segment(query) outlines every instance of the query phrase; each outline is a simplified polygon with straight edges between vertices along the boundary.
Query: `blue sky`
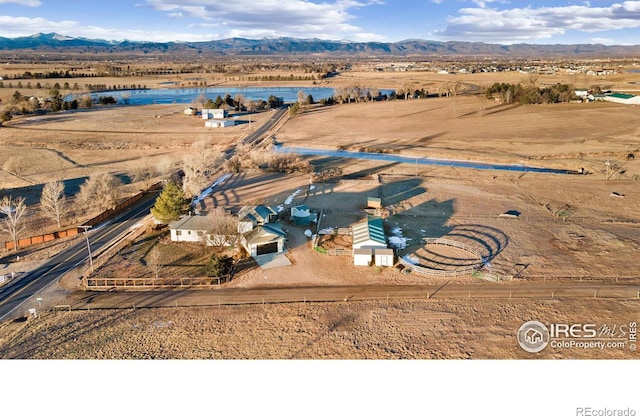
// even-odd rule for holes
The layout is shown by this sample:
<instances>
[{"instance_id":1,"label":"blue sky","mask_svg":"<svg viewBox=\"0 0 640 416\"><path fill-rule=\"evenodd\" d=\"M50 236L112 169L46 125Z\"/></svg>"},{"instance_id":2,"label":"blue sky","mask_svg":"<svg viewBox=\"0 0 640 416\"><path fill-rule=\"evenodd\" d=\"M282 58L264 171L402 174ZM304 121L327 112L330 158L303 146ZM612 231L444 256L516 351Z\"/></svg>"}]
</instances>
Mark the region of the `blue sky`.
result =
<instances>
[{"instance_id":1,"label":"blue sky","mask_svg":"<svg viewBox=\"0 0 640 416\"><path fill-rule=\"evenodd\" d=\"M640 44L640 1L586 1L448 0L132 0L0 0L0 37L14 37L53 32L72 37L101 38L111 40L180 41L202 41L235 37L258 38L283 36L340 40L393 42L410 38L446 41L452 40L507 44L520 43L554 44L591 43L616 44Z\"/></svg>"}]
</instances>

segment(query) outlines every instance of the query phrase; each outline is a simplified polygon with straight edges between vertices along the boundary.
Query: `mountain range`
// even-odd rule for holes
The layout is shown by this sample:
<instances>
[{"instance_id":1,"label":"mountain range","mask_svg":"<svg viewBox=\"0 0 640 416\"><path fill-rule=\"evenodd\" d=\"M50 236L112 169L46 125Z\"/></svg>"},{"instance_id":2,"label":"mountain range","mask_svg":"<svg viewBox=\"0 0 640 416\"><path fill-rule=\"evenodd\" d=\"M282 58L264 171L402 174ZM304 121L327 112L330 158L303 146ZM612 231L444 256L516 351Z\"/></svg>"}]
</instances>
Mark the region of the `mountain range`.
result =
<instances>
[{"instance_id":1,"label":"mountain range","mask_svg":"<svg viewBox=\"0 0 640 416\"><path fill-rule=\"evenodd\" d=\"M390 43L338 41L317 39L277 38L254 39L234 38L201 42L161 42L117 41L69 37L53 33L41 33L30 36L13 38L0 37L0 51L29 51L43 53L67 52L72 53L150 54L179 54L183 55L216 54L233 56L252 55L308 55L377 57L444 56L528 57L640 57L640 45L566 44L549 45L541 44L518 44L508 45L453 41L447 42L413 39Z\"/></svg>"}]
</instances>

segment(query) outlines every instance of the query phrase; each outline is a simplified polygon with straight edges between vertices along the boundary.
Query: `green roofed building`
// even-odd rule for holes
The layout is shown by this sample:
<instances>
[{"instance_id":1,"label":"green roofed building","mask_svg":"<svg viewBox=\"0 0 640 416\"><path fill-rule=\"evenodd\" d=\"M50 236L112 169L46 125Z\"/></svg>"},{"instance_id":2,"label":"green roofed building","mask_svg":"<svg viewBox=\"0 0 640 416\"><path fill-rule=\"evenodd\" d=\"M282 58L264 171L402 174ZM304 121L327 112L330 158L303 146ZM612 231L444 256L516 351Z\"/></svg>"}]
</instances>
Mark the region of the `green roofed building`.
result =
<instances>
[{"instance_id":1,"label":"green roofed building","mask_svg":"<svg viewBox=\"0 0 640 416\"><path fill-rule=\"evenodd\" d=\"M612 93L610 94L605 94L603 98L606 102L607 101L623 104L634 105L640 105L640 97L632 94L620 93Z\"/></svg>"},{"instance_id":2,"label":"green roofed building","mask_svg":"<svg viewBox=\"0 0 640 416\"><path fill-rule=\"evenodd\" d=\"M391 266L393 263L394 252L387 248L387 241L384 229L382 218L378 217L369 216L366 221L352 225L354 266L368 266L372 264L375 258L376 265L385 266Z\"/></svg>"}]
</instances>

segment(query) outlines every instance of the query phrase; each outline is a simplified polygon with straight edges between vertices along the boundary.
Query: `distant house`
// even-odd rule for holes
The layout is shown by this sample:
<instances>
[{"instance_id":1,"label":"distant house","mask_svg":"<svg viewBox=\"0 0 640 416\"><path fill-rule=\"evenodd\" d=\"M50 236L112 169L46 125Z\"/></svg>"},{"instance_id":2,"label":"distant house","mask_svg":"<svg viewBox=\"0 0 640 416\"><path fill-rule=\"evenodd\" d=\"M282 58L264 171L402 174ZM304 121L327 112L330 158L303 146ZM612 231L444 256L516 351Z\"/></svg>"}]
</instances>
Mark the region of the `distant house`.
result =
<instances>
[{"instance_id":1,"label":"distant house","mask_svg":"<svg viewBox=\"0 0 640 416\"><path fill-rule=\"evenodd\" d=\"M574 94L582 99L587 99L589 95L589 93L587 89L575 89L574 92Z\"/></svg>"},{"instance_id":2,"label":"distant house","mask_svg":"<svg viewBox=\"0 0 640 416\"><path fill-rule=\"evenodd\" d=\"M632 105L636 105L640 104L640 96L636 96L632 94L616 93L612 93L610 94L605 94L603 98L606 101L614 102L616 103Z\"/></svg>"},{"instance_id":3,"label":"distant house","mask_svg":"<svg viewBox=\"0 0 640 416\"><path fill-rule=\"evenodd\" d=\"M202 118L205 119L223 119L227 117L228 116L228 112L226 110L222 109L203 109L202 112Z\"/></svg>"},{"instance_id":4,"label":"distant house","mask_svg":"<svg viewBox=\"0 0 640 416\"><path fill-rule=\"evenodd\" d=\"M203 216L183 216L182 218L169 224L171 241L178 242L206 242L207 236L211 228L211 219Z\"/></svg>"},{"instance_id":5,"label":"distant house","mask_svg":"<svg viewBox=\"0 0 640 416\"><path fill-rule=\"evenodd\" d=\"M197 109L192 107L189 107L183 110L183 114L187 115L192 116L197 114Z\"/></svg>"},{"instance_id":6,"label":"distant house","mask_svg":"<svg viewBox=\"0 0 640 416\"><path fill-rule=\"evenodd\" d=\"M243 236L242 241L243 246L251 256L255 256L272 253L280 253L284 251L285 243L285 233L279 224L271 223L258 226L248 233Z\"/></svg>"}]
</instances>

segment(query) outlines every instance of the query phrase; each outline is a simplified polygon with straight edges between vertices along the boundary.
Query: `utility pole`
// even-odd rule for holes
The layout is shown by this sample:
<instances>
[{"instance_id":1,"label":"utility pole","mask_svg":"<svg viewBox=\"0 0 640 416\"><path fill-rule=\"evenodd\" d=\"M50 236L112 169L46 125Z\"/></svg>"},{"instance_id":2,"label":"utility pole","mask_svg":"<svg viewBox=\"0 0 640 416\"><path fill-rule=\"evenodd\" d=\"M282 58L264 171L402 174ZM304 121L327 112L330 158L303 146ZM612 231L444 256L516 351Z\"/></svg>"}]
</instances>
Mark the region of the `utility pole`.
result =
<instances>
[{"instance_id":1,"label":"utility pole","mask_svg":"<svg viewBox=\"0 0 640 416\"><path fill-rule=\"evenodd\" d=\"M88 230L93 227L92 226L85 225L77 227L79 228L83 228L86 239L88 253L91 270L92 273L93 271L93 264L92 257L89 240L88 234Z\"/></svg>"}]
</instances>

